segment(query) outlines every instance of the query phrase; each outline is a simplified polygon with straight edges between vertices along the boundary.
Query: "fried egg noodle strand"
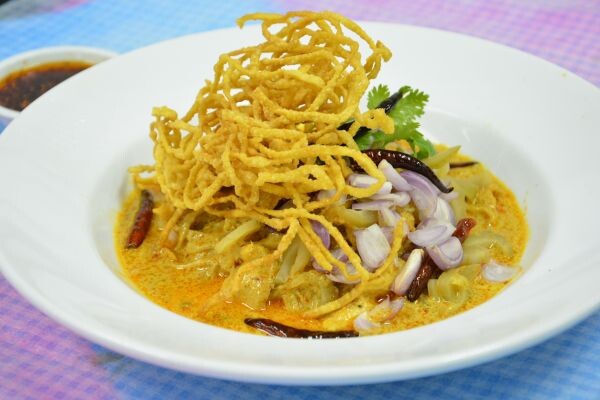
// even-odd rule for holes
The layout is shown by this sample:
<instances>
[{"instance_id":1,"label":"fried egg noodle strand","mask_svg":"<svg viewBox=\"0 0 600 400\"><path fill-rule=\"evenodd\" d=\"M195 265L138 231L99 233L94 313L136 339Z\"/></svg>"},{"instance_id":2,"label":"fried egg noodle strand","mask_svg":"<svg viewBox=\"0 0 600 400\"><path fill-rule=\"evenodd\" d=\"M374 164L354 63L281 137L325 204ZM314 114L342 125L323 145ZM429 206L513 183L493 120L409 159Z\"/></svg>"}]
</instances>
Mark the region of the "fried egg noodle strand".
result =
<instances>
[{"instance_id":1,"label":"fried egg noodle strand","mask_svg":"<svg viewBox=\"0 0 600 400\"><path fill-rule=\"evenodd\" d=\"M358 296L366 282L378 273L370 273L362 266L361 259L337 227L320 214L320 210L335 203L344 194L358 198L372 196L386 179L370 159L360 152L352 137L361 125L391 133L394 128L392 120L380 109L360 114L358 106L371 80L377 76L382 62L389 60L391 53L380 41L375 42L355 23L337 14L329 12L291 12L284 15L260 13L246 15L237 21L241 28L248 21L260 21L264 42L222 54L214 67L215 76L202 87L189 111L182 117L168 107L154 107L150 135L154 143L154 167L135 167L130 170L137 182L148 184L149 178L141 178L138 174L153 172L152 178L173 210L161 237L166 239L170 230L189 212L204 212L221 217L246 220L253 219L278 230L288 229L274 253L239 266L245 269L280 258L297 234L318 263L326 270L338 269L347 277L351 277L344 263L334 258L311 228L309 221L319 221L347 256L362 282L342 297L307 313L310 317L317 317L343 307ZM350 173L345 159L352 159L378 181L370 187L358 188L347 185L345 178ZM390 254L378 271L385 271L393 262L394 256L401 246L401 239L395 239ZM312 195L319 190L336 190L336 195L328 199L314 200ZM293 201L293 207L283 210L273 209L283 199ZM337 127L351 119L356 120L348 131L338 131ZM361 42L369 52L364 61L358 47Z\"/></svg>"}]
</instances>

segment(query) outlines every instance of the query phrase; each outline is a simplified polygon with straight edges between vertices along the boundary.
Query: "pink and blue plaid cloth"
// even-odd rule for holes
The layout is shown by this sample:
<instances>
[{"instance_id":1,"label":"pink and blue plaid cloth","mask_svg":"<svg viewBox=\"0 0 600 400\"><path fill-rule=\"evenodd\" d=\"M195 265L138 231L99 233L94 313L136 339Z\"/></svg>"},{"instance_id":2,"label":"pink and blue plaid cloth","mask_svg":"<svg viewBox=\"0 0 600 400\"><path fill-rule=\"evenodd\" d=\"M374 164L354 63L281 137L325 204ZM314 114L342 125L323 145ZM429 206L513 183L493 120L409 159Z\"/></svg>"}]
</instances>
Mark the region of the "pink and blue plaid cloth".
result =
<instances>
[{"instance_id":1,"label":"pink and blue plaid cloth","mask_svg":"<svg viewBox=\"0 0 600 400\"><path fill-rule=\"evenodd\" d=\"M229 382L186 374L146 364L112 352L81 338L57 324L35 309L0 276L0 399L234 399L402 399L600 399L600 312L594 315L568 331L540 345L494 362L439 376L385 384L331 388L269 386ZM70 44L88 45L123 52L175 36L234 25L237 16L254 11L283 11L297 9L327 9L340 12L354 19L386 21L425 26L465 33L515 47L560 65L600 86L600 1L596 0L365 0L285 1L281 0L217 1L36 0L13 0L0 6L0 59L37 47Z\"/></svg>"}]
</instances>

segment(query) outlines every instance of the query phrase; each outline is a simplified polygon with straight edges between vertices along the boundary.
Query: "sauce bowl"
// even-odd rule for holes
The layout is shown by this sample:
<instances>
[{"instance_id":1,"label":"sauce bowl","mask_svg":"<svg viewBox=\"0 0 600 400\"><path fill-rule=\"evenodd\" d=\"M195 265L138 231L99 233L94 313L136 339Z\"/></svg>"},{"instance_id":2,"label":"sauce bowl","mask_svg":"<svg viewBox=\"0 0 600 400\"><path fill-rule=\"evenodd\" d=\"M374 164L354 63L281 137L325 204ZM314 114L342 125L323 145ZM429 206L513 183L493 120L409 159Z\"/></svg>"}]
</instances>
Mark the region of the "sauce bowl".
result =
<instances>
[{"instance_id":1,"label":"sauce bowl","mask_svg":"<svg viewBox=\"0 0 600 400\"><path fill-rule=\"evenodd\" d=\"M0 83L5 78L12 73L44 64L65 61L75 61L96 64L113 57L117 55L117 53L107 50L92 47L74 46L59 46L51 47L41 48L17 54L0 62ZM20 112L0 105L0 132L14 119L19 116Z\"/></svg>"}]
</instances>

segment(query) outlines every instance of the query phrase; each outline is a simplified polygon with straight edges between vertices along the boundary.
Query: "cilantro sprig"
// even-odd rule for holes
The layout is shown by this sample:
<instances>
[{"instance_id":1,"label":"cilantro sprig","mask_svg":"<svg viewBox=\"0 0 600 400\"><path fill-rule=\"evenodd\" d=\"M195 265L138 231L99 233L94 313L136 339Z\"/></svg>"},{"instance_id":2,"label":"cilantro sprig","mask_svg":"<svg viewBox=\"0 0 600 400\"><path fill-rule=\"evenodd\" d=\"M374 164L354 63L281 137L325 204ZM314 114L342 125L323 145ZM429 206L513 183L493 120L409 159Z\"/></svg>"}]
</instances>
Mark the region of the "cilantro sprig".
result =
<instances>
[{"instance_id":1,"label":"cilantro sprig","mask_svg":"<svg viewBox=\"0 0 600 400\"><path fill-rule=\"evenodd\" d=\"M374 109L391 95L389 88L385 85L381 85L377 86L374 86L368 94L368 99L367 106L370 110Z\"/></svg>"},{"instance_id":2,"label":"cilantro sprig","mask_svg":"<svg viewBox=\"0 0 600 400\"><path fill-rule=\"evenodd\" d=\"M382 148L389 143L395 141L403 139L407 141L415 152L416 156L421 159L426 158L436 153L432 143L424 137L422 133L418 130L420 126L418 118L422 116L424 112L424 107L428 100L429 96L423 92L405 85L400 89L401 95L400 99L387 114L394 120L395 128L393 134L387 134L377 130L371 130L365 134L355 139L358 145L361 150L378 148ZM367 103L368 109L374 109L391 95L389 89L386 85L381 85L374 87L368 94Z\"/></svg>"}]
</instances>

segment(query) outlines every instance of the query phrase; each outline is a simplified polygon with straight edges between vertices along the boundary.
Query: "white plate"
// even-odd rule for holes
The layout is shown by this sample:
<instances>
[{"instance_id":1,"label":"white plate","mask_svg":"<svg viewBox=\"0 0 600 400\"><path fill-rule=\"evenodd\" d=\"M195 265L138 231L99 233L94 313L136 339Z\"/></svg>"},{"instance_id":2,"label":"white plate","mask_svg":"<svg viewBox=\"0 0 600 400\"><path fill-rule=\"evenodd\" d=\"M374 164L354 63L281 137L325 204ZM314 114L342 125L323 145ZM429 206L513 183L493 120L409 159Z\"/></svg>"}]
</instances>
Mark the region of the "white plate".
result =
<instances>
[{"instance_id":1,"label":"white plate","mask_svg":"<svg viewBox=\"0 0 600 400\"><path fill-rule=\"evenodd\" d=\"M438 373L477 364L523 349L562 331L596 310L600 301L600 240L597 234L599 194L597 174L600 169L600 90L568 72L527 54L481 40L436 30L368 22L363 25L373 37L384 41L395 53L377 80L396 88L406 83L430 93L430 104L423 127L433 139L452 144L462 144L464 151L483 161L513 189L526 208L532 234L523 263L527 273L501 294L478 308L444 321L408 331L372 337L337 340L292 340L243 334L195 322L158 307L129 287L118 275L111 234L114 215L123 196L126 166L151 160L151 146L147 134L152 105L169 105L183 112L187 109L204 79L212 77L212 66L221 52L259 41L257 27L209 32L161 43L105 62L61 84L27 108L0 137L0 262L9 281L38 308L84 337L132 357L184 371L235 380L288 384L351 384L402 379Z\"/></svg>"}]
</instances>

